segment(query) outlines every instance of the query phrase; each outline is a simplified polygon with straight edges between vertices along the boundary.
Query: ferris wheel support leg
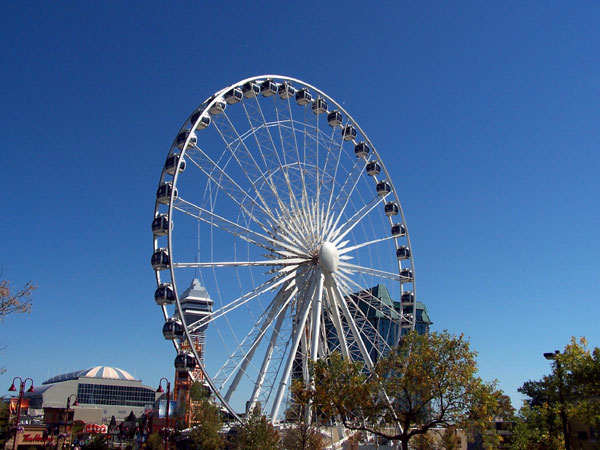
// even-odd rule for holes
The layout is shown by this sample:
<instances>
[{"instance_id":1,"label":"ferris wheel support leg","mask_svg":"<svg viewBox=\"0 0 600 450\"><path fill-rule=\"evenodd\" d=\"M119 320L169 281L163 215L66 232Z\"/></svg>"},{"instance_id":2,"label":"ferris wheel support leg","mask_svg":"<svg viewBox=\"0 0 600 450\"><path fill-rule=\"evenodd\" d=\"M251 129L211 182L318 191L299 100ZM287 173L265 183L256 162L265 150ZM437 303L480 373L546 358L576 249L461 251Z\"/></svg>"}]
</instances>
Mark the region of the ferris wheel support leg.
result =
<instances>
[{"instance_id":1,"label":"ferris wheel support leg","mask_svg":"<svg viewBox=\"0 0 600 450\"><path fill-rule=\"evenodd\" d=\"M300 319L295 326L296 326L293 332L293 337L289 355L284 370L273 406L271 414L271 421L274 423L277 417L284 393L288 385L288 381L299 344L302 335L305 327L310 310L312 295L314 291L316 278L313 274L310 287L303 297L302 309Z\"/></svg>"},{"instance_id":2,"label":"ferris wheel support leg","mask_svg":"<svg viewBox=\"0 0 600 450\"><path fill-rule=\"evenodd\" d=\"M311 339L310 356L313 362L318 359L318 354L320 331L322 308L323 280L323 276L320 270L319 270L316 275L318 279L317 284L317 293L315 301L312 306L313 312L312 322L313 326Z\"/></svg>"}]
</instances>

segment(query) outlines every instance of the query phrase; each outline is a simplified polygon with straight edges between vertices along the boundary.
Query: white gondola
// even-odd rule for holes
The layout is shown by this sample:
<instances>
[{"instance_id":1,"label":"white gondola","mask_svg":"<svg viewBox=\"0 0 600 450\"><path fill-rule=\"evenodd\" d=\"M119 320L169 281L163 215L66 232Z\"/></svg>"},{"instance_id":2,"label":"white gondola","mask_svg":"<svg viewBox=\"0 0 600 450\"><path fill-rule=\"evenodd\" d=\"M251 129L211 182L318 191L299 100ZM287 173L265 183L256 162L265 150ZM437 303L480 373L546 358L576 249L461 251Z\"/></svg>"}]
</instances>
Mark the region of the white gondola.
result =
<instances>
[{"instance_id":1,"label":"white gondola","mask_svg":"<svg viewBox=\"0 0 600 450\"><path fill-rule=\"evenodd\" d=\"M162 330L163 335L165 339L170 340L178 339L183 337L184 332L182 323L177 319L169 318L164 324Z\"/></svg>"},{"instance_id":2,"label":"white gondola","mask_svg":"<svg viewBox=\"0 0 600 450\"><path fill-rule=\"evenodd\" d=\"M242 86L242 91L245 98L252 98L257 96L260 92L260 87L257 82L249 81Z\"/></svg>"},{"instance_id":3,"label":"white gondola","mask_svg":"<svg viewBox=\"0 0 600 450\"><path fill-rule=\"evenodd\" d=\"M383 180L383 181L378 182L376 186L376 191L379 196L383 196L384 197L388 195L391 191L392 190L391 186L387 181Z\"/></svg>"},{"instance_id":4,"label":"white gondola","mask_svg":"<svg viewBox=\"0 0 600 450\"><path fill-rule=\"evenodd\" d=\"M354 149L356 157L362 158L366 157L370 152L370 147L364 141L356 144Z\"/></svg>"},{"instance_id":5,"label":"white gondola","mask_svg":"<svg viewBox=\"0 0 600 450\"><path fill-rule=\"evenodd\" d=\"M351 125L348 125L343 128L342 132L342 136L344 141L350 141L356 138L357 134L357 131L355 127Z\"/></svg>"},{"instance_id":6,"label":"white gondola","mask_svg":"<svg viewBox=\"0 0 600 450\"><path fill-rule=\"evenodd\" d=\"M396 253L397 259L400 260L405 260L409 258L410 258L411 254L410 249L406 246L402 246L398 248L397 247Z\"/></svg>"},{"instance_id":7,"label":"white gondola","mask_svg":"<svg viewBox=\"0 0 600 450\"><path fill-rule=\"evenodd\" d=\"M296 94L296 101L298 105L303 106L304 106L312 102L312 95L309 90L305 88L301 88Z\"/></svg>"},{"instance_id":8,"label":"white gondola","mask_svg":"<svg viewBox=\"0 0 600 450\"><path fill-rule=\"evenodd\" d=\"M193 114L190 119L191 126L196 130L202 130L207 128L211 124L211 119L209 115L203 113L203 109L200 109Z\"/></svg>"},{"instance_id":9,"label":"white gondola","mask_svg":"<svg viewBox=\"0 0 600 450\"><path fill-rule=\"evenodd\" d=\"M412 282L413 280L413 274L411 270L407 268L405 268L401 270L399 274L402 279L401 282Z\"/></svg>"},{"instance_id":10,"label":"white gondola","mask_svg":"<svg viewBox=\"0 0 600 450\"><path fill-rule=\"evenodd\" d=\"M185 170L186 164L185 159L181 159L181 164L179 164L179 159L180 161L181 155L179 154L172 154L166 159L164 169L168 174L173 175L179 166L179 173L181 173Z\"/></svg>"},{"instance_id":11,"label":"white gondola","mask_svg":"<svg viewBox=\"0 0 600 450\"><path fill-rule=\"evenodd\" d=\"M406 232L406 228L404 224L400 223L395 223L397 224L393 224L391 228L391 232L392 236L397 237L401 237L405 236Z\"/></svg>"},{"instance_id":12,"label":"white gondola","mask_svg":"<svg viewBox=\"0 0 600 450\"><path fill-rule=\"evenodd\" d=\"M170 283L161 283L155 291L154 296L155 301L157 305L162 306L172 304L175 302L176 298L174 290Z\"/></svg>"},{"instance_id":13,"label":"white gondola","mask_svg":"<svg viewBox=\"0 0 600 450\"><path fill-rule=\"evenodd\" d=\"M196 360L193 354L185 352L183 353L179 353L176 357L174 361L174 366L177 372L184 372L194 370L196 367Z\"/></svg>"},{"instance_id":14,"label":"white gondola","mask_svg":"<svg viewBox=\"0 0 600 450\"><path fill-rule=\"evenodd\" d=\"M179 133L176 139L176 146L181 150L183 150L185 145L186 141L188 141L187 148L193 148L197 142L197 138L196 134L192 131L188 130L184 130L183 132ZM189 136L189 141L187 140Z\"/></svg>"},{"instance_id":15,"label":"white gondola","mask_svg":"<svg viewBox=\"0 0 600 450\"><path fill-rule=\"evenodd\" d=\"M366 171L369 176L373 176L378 175L381 171L381 167L377 161L370 161L366 166Z\"/></svg>"},{"instance_id":16,"label":"white gondola","mask_svg":"<svg viewBox=\"0 0 600 450\"><path fill-rule=\"evenodd\" d=\"M332 127L338 126L341 125L342 121L342 117L341 113L337 110L333 110L335 111L330 112L327 117L328 124Z\"/></svg>"},{"instance_id":17,"label":"white gondola","mask_svg":"<svg viewBox=\"0 0 600 450\"><path fill-rule=\"evenodd\" d=\"M290 83L286 82L285 82L280 85L278 89L279 95L281 99L288 99L296 95L296 89Z\"/></svg>"},{"instance_id":18,"label":"white gondola","mask_svg":"<svg viewBox=\"0 0 600 450\"><path fill-rule=\"evenodd\" d=\"M156 193L157 201L162 204L169 204L172 191L174 191L173 194L174 198L177 198L178 194L177 193L177 188L173 189L172 182L163 182L159 187Z\"/></svg>"},{"instance_id":19,"label":"white gondola","mask_svg":"<svg viewBox=\"0 0 600 450\"><path fill-rule=\"evenodd\" d=\"M169 231L170 226L172 230L172 224L171 226L168 217L168 215L164 214L160 214L154 218L152 222L152 231L154 235L158 236L162 236L167 235Z\"/></svg>"},{"instance_id":20,"label":"white gondola","mask_svg":"<svg viewBox=\"0 0 600 450\"><path fill-rule=\"evenodd\" d=\"M224 94L224 99L226 103L230 105L238 103L243 99L243 93L241 89L237 87L230 89L227 93Z\"/></svg>"},{"instance_id":21,"label":"white gondola","mask_svg":"<svg viewBox=\"0 0 600 450\"><path fill-rule=\"evenodd\" d=\"M271 79L267 79L261 83L261 94L265 97L270 97L278 93L278 87L276 83L272 80Z\"/></svg>"},{"instance_id":22,"label":"white gondola","mask_svg":"<svg viewBox=\"0 0 600 450\"><path fill-rule=\"evenodd\" d=\"M154 252L151 258L151 264L154 269L158 271L168 269L170 265L170 260L167 248L157 248Z\"/></svg>"},{"instance_id":23,"label":"white gondola","mask_svg":"<svg viewBox=\"0 0 600 450\"><path fill-rule=\"evenodd\" d=\"M412 315L405 315L407 316L403 316L401 320L401 327L409 329L412 328Z\"/></svg>"},{"instance_id":24,"label":"white gondola","mask_svg":"<svg viewBox=\"0 0 600 450\"><path fill-rule=\"evenodd\" d=\"M399 209L398 205L394 202L388 202L387 204L386 202L384 209L386 216L390 217L393 216L397 215L399 213Z\"/></svg>"},{"instance_id":25,"label":"white gondola","mask_svg":"<svg viewBox=\"0 0 600 450\"><path fill-rule=\"evenodd\" d=\"M401 302L404 307L404 305L408 306L414 304L415 298L414 293L411 291L407 291L402 293L401 298Z\"/></svg>"},{"instance_id":26,"label":"white gondola","mask_svg":"<svg viewBox=\"0 0 600 450\"><path fill-rule=\"evenodd\" d=\"M215 115L223 113L226 108L227 103L225 101L222 97L218 97L214 102L208 111L210 115Z\"/></svg>"},{"instance_id":27,"label":"white gondola","mask_svg":"<svg viewBox=\"0 0 600 450\"><path fill-rule=\"evenodd\" d=\"M312 102L312 110L314 114L318 115L327 112L327 102L322 98L318 98Z\"/></svg>"}]
</instances>

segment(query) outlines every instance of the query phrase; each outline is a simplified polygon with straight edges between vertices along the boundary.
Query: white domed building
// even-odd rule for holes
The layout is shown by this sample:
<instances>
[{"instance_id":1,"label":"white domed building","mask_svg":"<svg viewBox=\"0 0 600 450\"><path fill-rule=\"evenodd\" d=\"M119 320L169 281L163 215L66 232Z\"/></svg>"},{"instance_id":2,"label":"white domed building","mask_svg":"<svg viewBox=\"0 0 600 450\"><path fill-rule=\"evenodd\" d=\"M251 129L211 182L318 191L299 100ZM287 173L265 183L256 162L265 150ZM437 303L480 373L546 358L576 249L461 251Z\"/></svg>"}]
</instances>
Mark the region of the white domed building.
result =
<instances>
[{"instance_id":1,"label":"white domed building","mask_svg":"<svg viewBox=\"0 0 600 450\"><path fill-rule=\"evenodd\" d=\"M97 418L100 414L103 423L108 423L113 415L119 421L124 420L132 411L138 418L148 408L152 408L160 394L156 393L154 388L142 384L141 380L135 378L129 373L121 369L105 366L97 366L91 368L58 375L43 382L41 387L35 386L35 392L25 394L25 398L29 399L30 408L40 410L44 408L66 408L68 400L75 413L75 421L78 415L88 416L92 409Z\"/></svg>"}]
</instances>

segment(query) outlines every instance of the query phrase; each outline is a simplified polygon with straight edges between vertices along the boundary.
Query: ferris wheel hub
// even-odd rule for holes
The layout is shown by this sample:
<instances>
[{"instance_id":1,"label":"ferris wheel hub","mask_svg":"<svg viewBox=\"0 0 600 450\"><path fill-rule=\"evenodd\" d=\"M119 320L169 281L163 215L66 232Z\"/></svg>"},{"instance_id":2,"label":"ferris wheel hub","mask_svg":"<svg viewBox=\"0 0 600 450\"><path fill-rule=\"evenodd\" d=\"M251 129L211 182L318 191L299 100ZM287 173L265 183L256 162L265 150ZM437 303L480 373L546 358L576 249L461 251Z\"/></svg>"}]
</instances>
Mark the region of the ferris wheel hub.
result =
<instances>
[{"instance_id":1,"label":"ferris wheel hub","mask_svg":"<svg viewBox=\"0 0 600 450\"><path fill-rule=\"evenodd\" d=\"M326 272L331 273L337 271L339 263L339 251L333 243L329 242L324 242L321 246L319 253L319 259L320 265Z\"/></svg>"}]
</instances>

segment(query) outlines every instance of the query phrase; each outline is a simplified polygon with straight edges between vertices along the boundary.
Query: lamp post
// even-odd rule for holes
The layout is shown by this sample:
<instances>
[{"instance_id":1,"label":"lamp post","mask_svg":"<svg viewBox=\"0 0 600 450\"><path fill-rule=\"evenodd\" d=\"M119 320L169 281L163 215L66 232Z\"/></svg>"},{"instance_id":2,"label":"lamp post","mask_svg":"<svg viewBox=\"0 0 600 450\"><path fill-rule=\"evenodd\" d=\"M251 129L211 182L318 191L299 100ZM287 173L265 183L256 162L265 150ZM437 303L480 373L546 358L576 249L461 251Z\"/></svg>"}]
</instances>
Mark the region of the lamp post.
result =
<instances>
[{"instance_id":1,"label":"lamp post","mask_svg":"<svg viewBox=\"0 0 600 450\"><path fill-rule=\"evenodd\" d=\"M77 395L75 394L70 394L67 398L66 409L65 428L65 436L67 432L67 428L69 420L69 412L71 405L71 398L74 397L74 401L72 405L73 406L78 406ZM69 439L69 445L70 445L72 438L72 426L68 433ZM63 440L63 447L65 443ZM65 441L66 440L66 436L65 437Z\"/></svg>"},{"instance_id":2,"label":"lamp post","mask_svg":"<svg viewBox=\"0 0 600 450\"><path fill-rule=\"evenodd\" d=\"M15 450L16 446L18 428L20 417L21 409L21 405L25 389L26 384L28 380L31 382L31 385L27 392L34 392L33 381L31 378L25 378L25 380L19 377L15 377L12 382L11 386L9 387L8 391L13 392L17 390L15 385L15 381L18 380L20 384L19 389L19 393L16 416L15 427L15 434L14 434L12 450Z\"/></svg>"},{"instance_id":3,"label":"lamp post","mask_svg":"<svg viewBox=\"0 0 600 450\"><path fill-rule=\"evenodd\" d=\"M563 392L563 384L564 384L562 371L562 367L558 358L560 351L556 350L553 352L548 352L543 354L545 359L553 361L555 362L559 383L558 389L559 391L559 399L561 407L560 409L560 413L563 429L564 440L565 446L565 450L571 450L569 430L567 417L565 409L565 402Z\"/></svg>"},{"instance_id":4,"label":"lamp post","mask_svg":"<svg viewBox=\"0 0 600 450\"><path fill-rule=\"evenodd\" d=\"M169 415L170 393L170 383L168 379L163 377L159 381L159 385L156 391L158 393L164 393L162 386L163 379L166 383L167 395L166 411L165 434L164 450L168 450L169 432Z\"/></svg>"}]
</instances>

